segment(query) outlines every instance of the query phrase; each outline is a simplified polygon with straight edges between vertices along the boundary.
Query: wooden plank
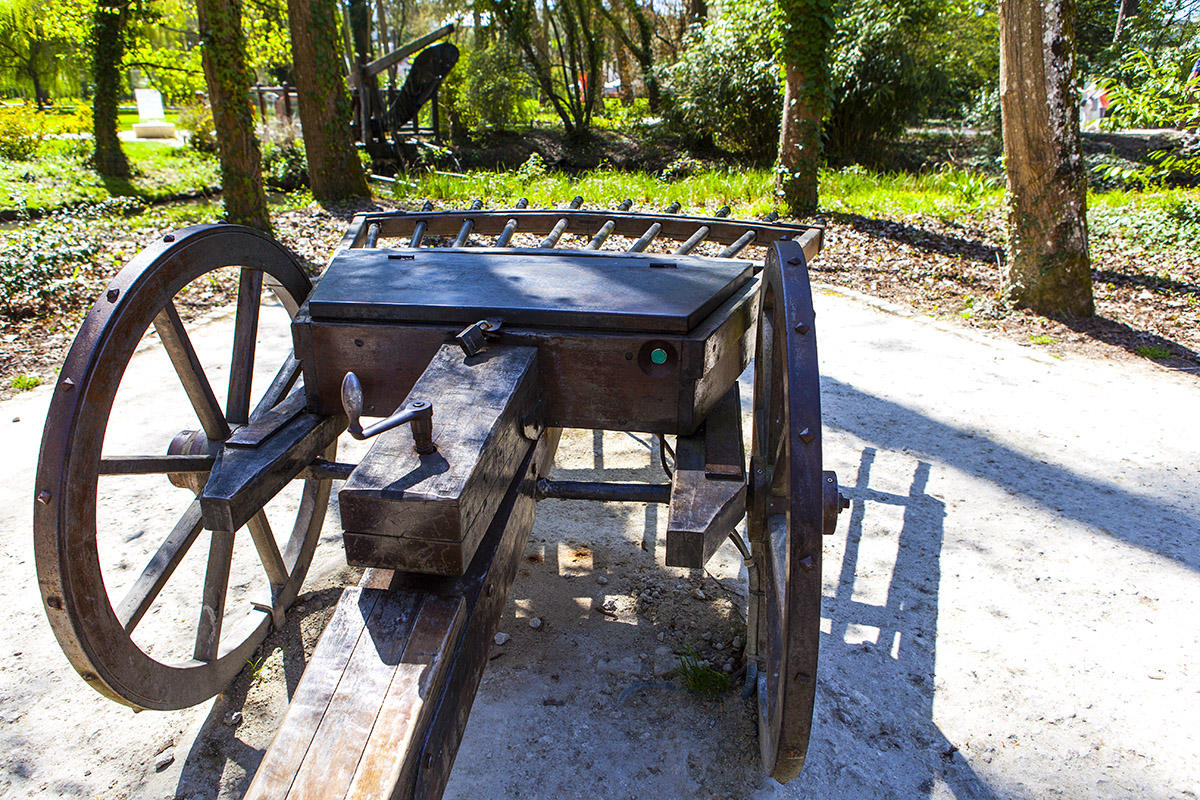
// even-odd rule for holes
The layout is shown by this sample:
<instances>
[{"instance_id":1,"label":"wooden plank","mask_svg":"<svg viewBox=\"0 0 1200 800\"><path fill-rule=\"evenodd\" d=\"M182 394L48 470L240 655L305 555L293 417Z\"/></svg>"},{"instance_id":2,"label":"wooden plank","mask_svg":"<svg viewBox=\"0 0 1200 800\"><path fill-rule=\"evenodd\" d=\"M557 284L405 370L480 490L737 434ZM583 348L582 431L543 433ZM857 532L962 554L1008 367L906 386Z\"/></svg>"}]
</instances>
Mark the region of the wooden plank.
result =
<instances>
[{"instance_id":1,"label":"wooden plank","mask_svg":"<svg viewBox=\"0 0 1200 800\"><path fill-rule=\"evenodd\" d=\"M665 555L667 566L702 568L744 515L746 502L745 460L738 386L735 382L715 406L696 435L679 438L676 444L676 462L672 482Z\"/></svg>"},{"instance_id":2,"label":"wooden plank","mask_svg":"<svg viewBox=\"0 0 1200 800\"><path fill-rule=\"evenodd\" d=\"M368 619L382 593L355 587L344 590L334 614L325 628L296 689L282 722L245 795L243 800L277 800L287 795L328 707ZM373 578L378 574L368 570Z\"/></svg>"},{"instance_id":3,"label":"wooden plank","mask_svg":"<svg viewBox=\"0 0 1200 800\"><path fill-rule=\"evenodd\" d=\"M430 696L431 690L445 680L449 664L449 656L458 640L466 618L466 604L462 597L442 597L424 594L416 620L366 743L346 796L358 800L378 800L391 797L398 786L411 785L419 751L414 745L416 738L428 725L434 705Z\"/></svg>"},{"instance_id":4,"label":"wooden plank","mask_svg":"<svg viewBox=\"0 0 1200 800\"><path fill-rule=\"evenodd\" d=\"M414 450L411 431L399 428L380 434L338 494L342 523L347 533L347 558L352 565L372 566L448 575L461 575L470 562L511 481L533 442L524 435L523 420L534 412L538 387L535 349L497 344L468 359L456 345L443 345L404 401L429 400L434 404L433 427L436 452L421 455ZM372 547L388 538L404 539L404 546Z\"/></svg>"},{"instance_id":5,"label":"wooden plank","mask_svg":"<svg viewBox=\"0 0 1200 800\"><path fill-rule=\"evenodd\" d=\"M313 735L311 743L286 796L289 800L326 800L345 797L362 754L362 745L370 734L416 618L420 598L412 593L381 592L365 624L321 721Z\"/></svg>"},{"instance_id":6,"label":"wooden plank","mask_svg":"<svg viewBox=\"0 0 1200 800\"><path fill-rule=\"evenodd\" d=\"M468 573L458 577L394 574L385 570L366 570L358 588L346 590L308 665L282 723L245 796L251 800L305 798L375 800L392 797L436 796L443 790L488 653L533 522L532 484L551 464L561 431L546 430L517 469Z\"/></svg>"},{"instance_id":7,"label":"wooden plank","mask_svg":"<svg viewBox=\"0 0 1200 800\"><path fill-rule=\"evenodd\" d=\"M278 428L257 446L223 447L200 495L200 500L207 528L235 531L248 522L259 509L329 446L345 428L346 418L335 411L335 415L325 416L308 413L297 415Z\"/></svg>"}]
</instances>

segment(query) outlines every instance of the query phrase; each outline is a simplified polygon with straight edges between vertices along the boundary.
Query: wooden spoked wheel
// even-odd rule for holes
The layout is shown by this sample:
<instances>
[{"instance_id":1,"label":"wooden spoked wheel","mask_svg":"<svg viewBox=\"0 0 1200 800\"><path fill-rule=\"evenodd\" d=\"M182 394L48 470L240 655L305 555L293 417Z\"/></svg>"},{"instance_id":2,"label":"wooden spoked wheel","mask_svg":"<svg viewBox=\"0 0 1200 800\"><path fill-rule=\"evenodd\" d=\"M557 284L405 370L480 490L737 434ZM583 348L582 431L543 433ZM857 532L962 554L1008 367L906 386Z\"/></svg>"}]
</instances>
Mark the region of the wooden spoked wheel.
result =
<instances>
[{"instance_id":1,"label":"wooden spoked wheel","mask_svg":"<svg viewBox=\"0 0 1200 800\"><path fill-rule=\"evenodd\" d=\"M757 660L756 686L747 687L758 696L760 755L766 772L781 782L797 777L803 765L810 734L817 670L821 591L822 503L821 415L812 299L803 252L791 242L782 242L769 248L763 272L756 340L748 529L756 571L751 599L749 640L754 643Z\"/></svg>"},{"instance_id":2,"label":"wooden spoked wheel","mask_svg":"<svg viewBox=\"0 0 1200 800\"><path fill-rule=\"evenodd\" d=\"M313 555L328 502L330 480L295 479L257 510L243 531L206 531L198 495L209 474L203 471L177 472L186 455L218 455L230 433L275 407L299 383L299 364L290 354L287 325L312 285L291 256L267 235L231 224L188 227L149 247L121 271L88 314L62 368L48 414L38 468L34 523L36 561L41 593L52 628L74 668L99 692L136 708L175 709L198 703L225 689L296 596ZM190 338L178 310L187 302L217 292L237 290L232 346L216 347L209 332L202 340ZM256 353L270 323L276 326L271 344L285 354L255 370ZM223 404L218 401L210 375L228 385ZM252 406L252 384L266 387Z\"/></svg>"}]
</instances>

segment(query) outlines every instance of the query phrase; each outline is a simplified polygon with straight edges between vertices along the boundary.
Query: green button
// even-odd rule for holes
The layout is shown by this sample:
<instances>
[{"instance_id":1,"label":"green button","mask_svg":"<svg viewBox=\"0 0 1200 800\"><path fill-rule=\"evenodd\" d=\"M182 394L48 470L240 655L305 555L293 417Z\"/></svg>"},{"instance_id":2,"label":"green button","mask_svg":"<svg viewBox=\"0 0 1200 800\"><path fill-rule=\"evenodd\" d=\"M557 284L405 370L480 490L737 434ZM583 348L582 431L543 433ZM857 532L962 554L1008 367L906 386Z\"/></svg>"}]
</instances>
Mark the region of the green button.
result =
<instances>
[{"instance_id":1,"label":"green button","mask_svg":"<svg viewBox=\"0 0 1200 800\"><path fill-rule=\"evenodd\" d=\"M651 362L657 365L664 364L667 360L668 356L666 351L661 348L655 348L650 355Z\"/></svg>"}]
</instances>

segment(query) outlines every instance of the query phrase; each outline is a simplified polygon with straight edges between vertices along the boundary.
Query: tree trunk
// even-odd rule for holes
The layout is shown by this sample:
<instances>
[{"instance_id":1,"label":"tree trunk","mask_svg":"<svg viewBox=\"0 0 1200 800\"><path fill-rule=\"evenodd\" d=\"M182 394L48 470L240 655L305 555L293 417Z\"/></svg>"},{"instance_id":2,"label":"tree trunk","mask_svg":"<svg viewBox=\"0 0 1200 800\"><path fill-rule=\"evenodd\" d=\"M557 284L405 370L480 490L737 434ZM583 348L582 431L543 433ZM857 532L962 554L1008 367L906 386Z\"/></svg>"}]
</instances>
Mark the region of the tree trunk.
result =
<instances>
[{"instance_id":1,"label":"tree trunk","mask_svg":"<svg viewBox=\"0 0 1200 800\"><path fill-rule=\"evenodd\" d=\"M351 134L351 109L343 71L337 22L338 10L335 0L289 0L288 8L295 76L311 191L318 201L332 201L355 197L369 197L370 193Z\"/></svg>"},{"instance_id":2,"label":"tree trunk","mask_svg":"<svg viewBox=\"0 0 1200 800\"><path fill-rule=\"evenodd\" d=\"M1094 312L1086 219L1086 180L1081 149L1075 81L1075 0L1000 0L1000 93L1008 194L1009 257L1002 274L1003 287L1016 302L1043 314L1089 316Z\"/></svg>"},{"instance_id":3,"label":"tree trunk","mask_svg":"<svg viewBox=\"0 0 1200 800\"><path fill-rule=\"evenodd\" d=\"M227 220L269 231L270 225L261 173L261 154L254 128L252 104L249 93L250 82L245 60L245 50L241 24L241 0L197 0L197 14L202 45L202 60L208 86L220 156L223 196Z\"/></svg>"},{"instance_id":4,"label":"tree trunk","mask_svg":"<svg viewBox=\"0 0 1200 800\"><path fill-rule=\"evenodd\" d=\"M832 17L831 0L780 0L782 23L782 55L786 70L777 167L776 192L784 201L791 215L806 215L816 211L818 204L818 172L821 162L821 125L830 104L830 78L828 64L829 41L832 35Z\"/></svg>"},{"instance_id":5,"label":"tree trunk","mask_svg":"<svg viewBox=\"0 0 1200 800\"><path fill-rule=\"evenodd\" d=\"M93 80L96 88L93 97L93 129L95 145L94 163L98 173L106 177L126 178L130 176L129 164L121 148L117 132L121 82L120 69L124 54L124 31L129 9L128 0L103 0L97 6L93 22Z\"/></svg>"}]
</instances>

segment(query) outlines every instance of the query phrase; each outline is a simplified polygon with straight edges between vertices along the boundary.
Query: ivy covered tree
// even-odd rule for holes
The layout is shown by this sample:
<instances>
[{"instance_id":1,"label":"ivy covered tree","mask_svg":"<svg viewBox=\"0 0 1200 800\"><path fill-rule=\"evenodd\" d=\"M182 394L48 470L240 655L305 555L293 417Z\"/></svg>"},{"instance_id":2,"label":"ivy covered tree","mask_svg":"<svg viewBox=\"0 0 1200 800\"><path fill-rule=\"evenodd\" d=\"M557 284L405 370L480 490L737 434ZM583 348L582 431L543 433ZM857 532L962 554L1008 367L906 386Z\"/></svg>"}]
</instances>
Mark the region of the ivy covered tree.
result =
<instances>
[{"instance_id":1,"label":"ivy covered tree","mask_svg":"<svg viewBox=\"0 0 1200 800\"><path fill-rule=\"evenodd\" d=\"M197 14L202 43L202 57L219 148L223 196L228 221L270 231L270 224L261 172L261 150L255 133L244 42L241 26L241 0L197 0Z\"/></svg>"},{"instance_id":2,"label":"ivy covered tree","mask_svg":"<svg viewBox=\"0 0 1200 800\"><path fill-rule=\"evenodd\" d=\"M115 178L127 178L130 174L128 161L122 149L117 135L119 104L122 93L122 69L128 38L128 25L132 9L132 0L100 0L95 8L92 34L93 128L95 147L94 161L96 170L102 175Z\"/></svg>"},{"instance_id":3,"label":"ivy covered tree","mask_svg":"<svg viewBox=\"0 0 1200 800\"><path fill-rule=\"evenodd\" d=\"M821 143L822 123L831 103L829 59L830 42L834 29L832 0L778 0L780 11L780 54L785 72L785 80L778 155L776 190L793 215L812 214L818 206L818 172L821 162Z\"/></svg>"},{"instance_id":4,"label":"ivy covered tree","mask_svg":"<svg viewBox=\"0 0 1200 800\"><path fill-rule=\"evenodd\" d=\"M289 0L288 9L294 68L311 191L316 199L326 201L369 196L369 190L351 134L350 124L351 112L345 77L338 23L338 8L336 0Z\"/></svg>"}]
</instances>

